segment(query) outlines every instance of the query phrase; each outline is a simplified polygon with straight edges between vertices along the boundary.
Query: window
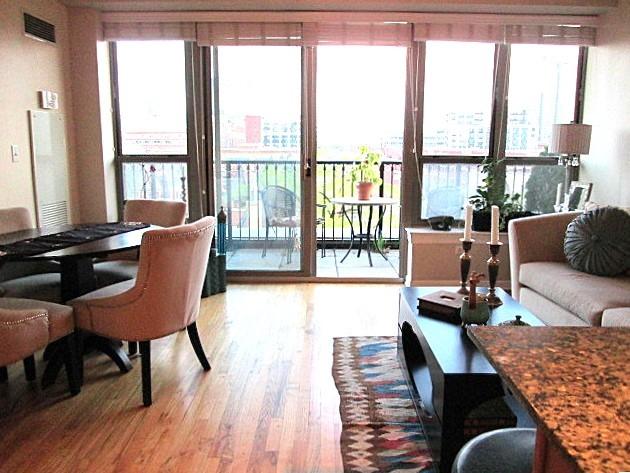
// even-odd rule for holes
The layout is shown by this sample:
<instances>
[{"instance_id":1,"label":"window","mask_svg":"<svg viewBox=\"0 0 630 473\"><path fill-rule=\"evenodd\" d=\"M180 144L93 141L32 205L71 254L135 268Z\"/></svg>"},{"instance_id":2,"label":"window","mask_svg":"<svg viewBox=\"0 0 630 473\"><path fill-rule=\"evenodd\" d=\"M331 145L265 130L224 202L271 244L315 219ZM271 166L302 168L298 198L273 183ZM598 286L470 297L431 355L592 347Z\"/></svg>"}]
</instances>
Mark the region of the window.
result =
<instances>
[{"instance_id":1,"label":"window","mask_svg":"<svg viewBox=\"0 0 630 473\"><path fill-rule=\"evenodd\" d=\"M533 157L545 154L551 141L551 131L553 123L569 123L574 119L577 70L579 51L578 46L524 45L511 45L509 84L507 133L506 140L506 156L512 157L527 156Z\"/></svg>"},{"instance_id":2,"label":"window","mask_svg":"<svg viewBox=\"0 0 630 473\"><path fill-rule=\"evenodd\" d=\"M424 156L453 155L482 156L488 155L489 138L490 134L494 59L494 44L481 43L439 42L431 41L426 46L423 136L423 152Z\"/></svg>"},{"instance_id":3,"label":"window","mask_svg":"<svg viewBox=\"0 0 630 473\"><path fill-rule=\"evenodd\" d=\"M576 89L580 48L575 46L533 45L501 45L428 41L426 46L424 97L423 148L423 170L421 218L447 214L462 219L462 207L482 179L478 165L483 157L494 155L489 148L495 123L503 116L506 122L505 150L498 150L507 157L504 175L498 176L496 182L503 186L507 194L519 194L523 210L544 213L553 211L556 185L564 180L564 168L557 166L555 158L541 159L548 155L552 125L556 123L569 123L576 115ZM508 85L507 111L502 103L496 104L494 117L492 113L493 88L507 81Z\"/></svg>"},{"instance_id":4,"label":"window","mask_svg":"<svg viewBox=\"0 0 630 473\"><path fill-rule=\"evenodd\" d=\"M120 201L131 199L163 199L187 201L189 192L188 166L191 161L187 144L188 140L186 76L186 49L184 41L118 41L113 49L115 65L117 92L117 130L119 141L117 148L117 159L122 187L119 191Z\"/></svg>"},{"instance_id":5,"label":"window","mask_svg":"<svg viewBox=\"0 0 630 473\"><path fill-rule=\"evenodd\" d=\"M316 119L317 135L317 204L327 205L331 198L354 195L353 184L348 176L361 146L366 146L371 150L382 154L380 171L383 182L382 188L374 191L375 196L381 191L383 196L400 200L402 154L405 110L406 59L407 49L403 47L383 46L322 46L317 48L317 115ZM322 233L317 238L337 240L350 237L350 225L343 216L338 214L327 218L326 226L319 229ZM383 238L387 240L399 240L400 207L394 206L386 212L382 224Z\"/></svg>"},{"instance_id":6,"label":"window","mask_svg":"<svg viewBox=\"0 0 630 473\"><path fill-rule=\"evenodd\" d=\"M116 43L118 75L118 88L120 115L121 149L123 155L187 155L187 141L185 68L184 43L179 41L130 41Z\"/></svg>"},{"instance_id":7,"label":"window","mask_svg":"<svg viewBox=\"0 0 630 473\"><path fill-rule=\"evenodd\" d=\"M298 249L302 243L301 212L302 183L300 177L301 127L301 49L293 46L220 46L215 49L218 67L215 72L218 91L214 105L215 132L219 132L215 143L216 202L227 211L228 255L227 269L235 270L300 271L302 262Z\"/></svg>"}]
</instances>

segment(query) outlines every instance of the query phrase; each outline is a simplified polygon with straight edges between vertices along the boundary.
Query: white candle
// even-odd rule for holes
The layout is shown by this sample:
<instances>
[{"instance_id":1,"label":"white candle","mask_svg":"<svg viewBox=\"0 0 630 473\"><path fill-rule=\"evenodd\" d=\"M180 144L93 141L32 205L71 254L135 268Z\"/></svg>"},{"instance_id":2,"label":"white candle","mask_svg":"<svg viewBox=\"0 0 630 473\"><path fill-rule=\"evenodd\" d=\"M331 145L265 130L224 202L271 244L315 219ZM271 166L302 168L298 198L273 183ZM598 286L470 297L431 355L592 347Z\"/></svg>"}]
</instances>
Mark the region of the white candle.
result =
<instances>
[{"instance_id":1,"label":"white candle","mask_svg":"<svg viewBox=\"0 0 630 473\"><path fill-rule=\"evenodd\" d=\"M472 224L473 212L473 208L471 204L466 204L465 209L465 216L464 235L463 240L468 241L472 240Z\"/></svg>"},{"instance_id":2,"label":"white candle","mask_svg":"<svg viewBox=\"0 0 630 473\"><path fill-rule=\"evenodd\" d=\"M490 244L499 244L499 207L494 204L491 208L491 235Z\"/></svg>"},{"instance_id":3,"label":"white candle","mask_svg":"<svg viewBox=\"0 0 630 473\"><path fill-rule=\"evenodd\" d=\"M558 206L562 203L563 189L563 183L558 183L557 188L556 198L555 205Z\"/></svg>"}]
</instances>

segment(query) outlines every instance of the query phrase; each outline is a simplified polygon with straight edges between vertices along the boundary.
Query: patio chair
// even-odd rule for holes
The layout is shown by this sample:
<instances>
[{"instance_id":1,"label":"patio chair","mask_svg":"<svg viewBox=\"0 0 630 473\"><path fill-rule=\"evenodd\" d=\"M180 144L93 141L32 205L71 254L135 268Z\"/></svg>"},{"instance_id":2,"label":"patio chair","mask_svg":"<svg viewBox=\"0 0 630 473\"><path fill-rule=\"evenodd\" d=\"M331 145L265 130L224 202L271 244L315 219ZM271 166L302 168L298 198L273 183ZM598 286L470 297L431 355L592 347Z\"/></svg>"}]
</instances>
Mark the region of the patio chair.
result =
<instances>
[{"instance_id":1,"label":"patio chair","mask_svg":"<svg viewBox=\"0 0 630 473\"><path fill-rule=\"evenodd\" d=\"M265 214L265 239L262 257L266 257L269 239L269 230L272 226L277 236L279 228L287 229L288 233L286 250L287 264L291 264L291 257L293 250L296 230L300 225L300 221L296 214L296 210L297 198L294 192L284 187L275 185L272 185L267 187L260 192Z\"/></svg>"}]
</instances>

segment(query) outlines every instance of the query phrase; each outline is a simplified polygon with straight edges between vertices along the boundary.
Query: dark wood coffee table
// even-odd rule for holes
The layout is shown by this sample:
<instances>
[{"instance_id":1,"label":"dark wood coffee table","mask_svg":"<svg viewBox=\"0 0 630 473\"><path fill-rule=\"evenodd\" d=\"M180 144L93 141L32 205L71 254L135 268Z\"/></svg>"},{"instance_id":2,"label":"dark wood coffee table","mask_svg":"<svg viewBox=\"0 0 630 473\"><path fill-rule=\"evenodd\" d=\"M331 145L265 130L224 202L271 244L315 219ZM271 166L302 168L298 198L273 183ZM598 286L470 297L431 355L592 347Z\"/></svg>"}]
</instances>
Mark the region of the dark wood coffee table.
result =
<instances>
[{"instance_id":1,"label":"dark wood coffee table","mask_svg":"<svg viewBox=\"0 0 630 473\"><path fill-rule=\"evenodd\" d=\"M484 402L505 396L505 392L500 378L485 357L468 337L466 331L458 325L420 314L417 307L419 297L439 290L449 290L454 292L459 288L429 287L405 287L400 292L398 352L399 360L413 396L416 409L423 425L436 467L440 473L450 473L452 463L457 453L470 436L466 429L466 420L469 413ZM493 310L488 325L496 325L501 322L514 319L516 315L521 315L523 321L533 326L545 325L530 312L519 304L501 289L497 289L497 295L503 300L503 305Z\"/></svg>"}]
</instances>

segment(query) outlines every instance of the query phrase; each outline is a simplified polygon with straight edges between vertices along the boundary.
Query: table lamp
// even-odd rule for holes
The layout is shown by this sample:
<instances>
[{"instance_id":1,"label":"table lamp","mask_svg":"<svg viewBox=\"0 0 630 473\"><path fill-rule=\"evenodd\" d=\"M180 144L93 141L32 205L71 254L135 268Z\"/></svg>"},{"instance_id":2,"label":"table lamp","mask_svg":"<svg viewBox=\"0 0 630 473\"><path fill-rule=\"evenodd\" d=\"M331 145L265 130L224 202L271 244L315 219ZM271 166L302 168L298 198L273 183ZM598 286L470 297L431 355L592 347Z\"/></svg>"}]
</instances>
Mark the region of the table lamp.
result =
<instances>
[{"instance_id":1,"label":"table lamp","mask_svg":"<svg viewBox=\"0 0 630 473\"><path fill-rule=\"evenodd\" d=\"M554 124L552 127L552 138L549 152L560 154L558 164L567 167L578 167L580 164L580 154L589 154L592 125L572 123L568 124Z\"/></svg>"}]
</instances>

